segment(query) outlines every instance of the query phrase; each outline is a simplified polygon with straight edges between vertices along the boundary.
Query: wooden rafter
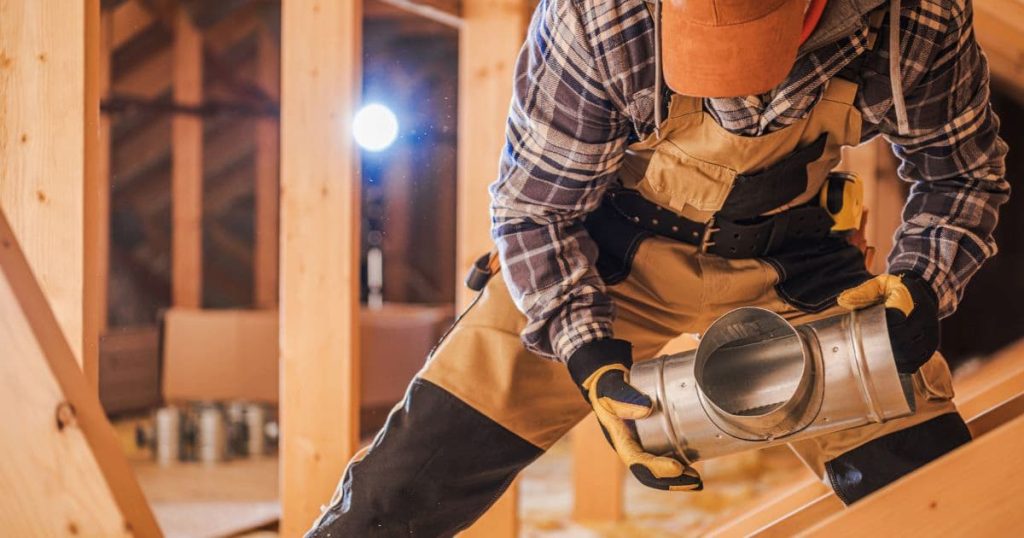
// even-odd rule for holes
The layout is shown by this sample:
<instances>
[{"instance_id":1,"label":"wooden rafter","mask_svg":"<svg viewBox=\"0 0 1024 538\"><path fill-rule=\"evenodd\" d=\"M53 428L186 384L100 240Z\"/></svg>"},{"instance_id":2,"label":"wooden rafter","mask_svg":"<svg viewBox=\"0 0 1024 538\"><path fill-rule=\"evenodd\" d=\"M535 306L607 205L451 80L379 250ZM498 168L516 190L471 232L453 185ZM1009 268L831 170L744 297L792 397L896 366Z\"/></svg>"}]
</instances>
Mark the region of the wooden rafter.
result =
<instances>
[{"instance_id":1,"label":"wooden rafter","mask_svg":"<svg viewBox=\"0 0 1024 538\"><path fill-rule=\"evenodd\" d=\"M1024 495L1024 415L979 439L930 464L830 518L808 531L806 536L836 537L853 536L1016 536L1024 524L1024 512L1021 508L1021 499Z\"/></svg>"},{"instance_id":2,"label":"wooden rafter","mask_svg":"<svg viewBox=\"0 0 1024 538\"><path fill-rule=\"evenodd\" d=\"M154 16L136 1L132 0L123 3L113 9L112 18L112 27L111 50L115 50L127 43L155 22Z\"/></svg>"},{"instance_id":3,"label":"wooden rafter","mask_svg":"<svg viewBox=\"0 0 1024 538\"><path fill-rule=\"evenodd\" d=\"M454 28L460 28L463 22L462 11L462 2L458 0L376 0L416 15Z\"/></svg>"}]
</instances>

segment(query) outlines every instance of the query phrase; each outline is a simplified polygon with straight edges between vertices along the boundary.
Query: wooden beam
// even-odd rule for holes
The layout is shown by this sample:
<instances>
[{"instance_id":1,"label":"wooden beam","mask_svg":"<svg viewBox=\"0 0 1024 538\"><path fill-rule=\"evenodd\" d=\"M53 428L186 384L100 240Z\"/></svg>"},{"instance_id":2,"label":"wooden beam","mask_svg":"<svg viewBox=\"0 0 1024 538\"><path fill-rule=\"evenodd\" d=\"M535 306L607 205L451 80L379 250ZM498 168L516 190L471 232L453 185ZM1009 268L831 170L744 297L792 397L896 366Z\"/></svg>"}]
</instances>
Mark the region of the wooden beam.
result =
<instances>
[{"instance_id":1,"label":"wooden beam","mask_svg":"<svg viewBox=\"0 0 1024 538\"><path fill-rule=\"evenodd\" d=\"M794 536L812 526L823 519L844 509L844 504L832 491L823 494L776 521L752 534L757 538L786 538Z\"/></svg>"},{"instance_id":2,"label":"wooden beam","mask_svg":"<svg viewBox=\"0 0 1024 538\"><path fill-rule=\"evenodd\" d=\"M111 51L117 50L156 21L150 12L141 5L138 0L131 0L123 3L114 9L112 13L104 16L112 18L112 31L110 46Z\"/></svg>"},{"instance_id":3,"label":"wooden beam","mask_svg":"<svg viewBox=\"0 0 1024 538\"><path fill-rule=\"evenodd\" d=\"M202 119L196 116L177 114L172 119L172 305L179 307L202 307L202 232L203 126ZM174 100L181 104L196 105L202 103L203 77L202 35L194 26L184 10L177 13L173 51L174 61Z\"/></svg>"},{"instance_id":4,"label":"wooden beam","mask_svg":"<svg viewBox=\"0 0 1024 538\"><path fill-rule=\"evenodd\" d=\"M156 52L138 66L125 73L119 73L113 82L113 93L149 98L156 98L170 87L174 69L174 55L172 50L166 49Z\"/></svg>"},{"instance_id":5,"label":"wooden beam","mask_svg":"<svg viewBox=\"0 0 1024 538\"><path fill-rule=\"evenodd\" d=\"M804 506L831 491L822 481L813 475L790 484L785 484L769 491L764 496L759 496L756 504L733 510L717 520L722 523L712 525L706 534L707 538L740 538L748 536L765 526Z\"/></svg>"},{"instance_id":6,"label":"wooden beam","mask_svg":"<svg viewBox=\"0 0 1024 538\"><path fill-rule=\"evenodd\" d=\"M85 107L86 71L85 2L73 2L67 5L52 1L0 2L0 209L5 212L45 293L76 358L82 361L83 325L83 240L86 112Z\"/></svg>"},{"instance_id":7,"label":"wooden beam","mask_svg":"<svg viewBox=\"0 0 1024 538\"><path fill-rule=\"evenodd\" d=\"M980 437L1024 412L1024 340L999 354L968 380L969 388L956 398L959 410L975 438ZM830 492L767 524L759 530L758 536L791 536L809 528L831 515L843 511L844 507L834 493Z\"/></svg>"},{"instance_id":8,"label":"wooden beam","mask_svg":"<svg viewBox=\"0 0 1024 538\"><path fill-rule=\"evenodd\" d=\"M255 218L254 273L254 304L260 308L275 308L278 300L278 231L279 195L278 183L279 173L279 121L274 118L257 119L256 134ZM279 100L280 68L280 51L274 35L269 29L262 28L259 34L257 58L258 68L258 82L265 92L275 100Z\"/></svg>"},{"instance_id":9,"label":"wooden beam","mask_svg":"<svg viewBox=\"0 0 1024 538\"><path fill-rule=\"evenodd\" d=\"M621 521L624 517L624 491L625 467L618 455L608 445L595 416L591 414L574 429L572 434L573 458L573 506L572 517L574 521L585 523Z\"/></svg>"},{"instance_id":10,"label":"wooden beam","mask_svg":"<svg viewBox=\"0 0 1024 538\"><path fill-rule=\"evenodd\" d=\"M489 231L489 198L487 187L497 175L497 163L504 144L505 123L512 92L513 71L518 52L522 45L528 23L526 0L463 0L462 5L463 22L459 40L459 92L456 266L458 283L457 303L465 307L472 295L461 281L475 259L492 247ZM464 533L465 537L502 538L516 536L518 526L517 507L517 489L514 484L498 503L473 526Z\"/></svg>"},{"instance_id":11,"label":"wooden beam","mask_svg":"<svg viewBox=\"0 0 1024 538\"><path fill-rule=\"evenodd\" d=\"M1019 417L989 434L968 444L894 483L807 531L806 536L836 537L876 536L1016 536L1024 524L1024 512L1021 508L1021 499L1024 495L1024 417Z\"/></svg>"},{"instance_id":12,"label":"wooden beam","mask_svg":"<svg viewBox=\"0 0 1024 538\"><path fill-rule=\"evenodd\" d=\"M318 0L291 0L282 4L281 224L280 309L281 387L282 536L299 536L312 525L321 505L327 504L347 461L358 449L359 370L358 363L359 265L359 181L355 173L357 157L349 129L360 85L361 2L325 2Z\"/></svg>"},{"instance_id":13,"label":"wooden beam","mask_svg":"<svg viewBox=\"0 0 1024 538\"><path fill-rule=\"evenodd\" d=\"M460 10L461 5L458 0L377 0L415 15L455 28L461 28L463 20Z\"/></svg>"},{"instance_id":14,"label":"wooden beam","mask_svg":"<svg viewBox=\"0 0 1024 538\"><path fill-rule=\"evenodd\" d=\"M27 258L4 211L0 209L0 340L4 346L4 360L0 360L0 375L5 387L0 392L0 420L4 425L4 435L0 436L0 488L17 495L4 495L0 501L0 516L6 536L120 536L159 537L160 531L101 406L96 387L85 379L69 342ZM82 53L83 9L52 9L47 12L78 22L77 52ZM0 4L0 36L10 36L4 24L7 20L30 22L31 18L8 8L11 4ZM59 27L53 17L47 17L53 32L73 30L69 27ZM85 54L78 54L80 68Z\"/></svg>"},{"instance_id":15,"label":"wooden beam","mask_svg":"<svg viewBox=\"0 0 1024 538\"><path fill-rule=\"evenodd\" d=\"M110 199L110 120L108 116L100 114L99 103L109 92L112 18L109 12L100 12L99 0L87 0L86 70L87 76L85 99L86 120L85 131L85 165L83 242L84 265L83 286L83 369L87 380L98 388L100 338L107 328L107 297L109 273Z\"/></svg>"}]
</instances>

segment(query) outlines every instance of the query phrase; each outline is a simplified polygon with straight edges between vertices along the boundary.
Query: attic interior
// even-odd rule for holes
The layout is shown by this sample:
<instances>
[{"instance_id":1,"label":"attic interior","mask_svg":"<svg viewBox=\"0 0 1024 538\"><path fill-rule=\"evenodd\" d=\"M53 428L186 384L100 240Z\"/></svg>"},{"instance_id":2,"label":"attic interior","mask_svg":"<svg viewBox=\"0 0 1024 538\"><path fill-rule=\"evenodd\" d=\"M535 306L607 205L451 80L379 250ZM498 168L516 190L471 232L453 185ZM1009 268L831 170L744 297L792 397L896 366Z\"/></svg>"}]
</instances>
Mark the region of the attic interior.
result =
<instances>
[{"instance_id":1,"label":"attic interior","mask_svg":"<svg viewBox=\"0 0 1024 538\"><path fill-rule=\"evenodd\" d=\"M349 458L373 439L434 347L476 295L462 283L473 262L492 249L487 186L496 178L517 55L536 4L533 0L365 0L355 3L314 0L86 0L72 10L0 4L0 186L3 337L14 343L0 360L10 382L4 415L19 433L0 434L0 451L13 456L0 472L0 483L9 492L39 468L49 479L0 504L0 530L22 536L301 536L329 499ZM910 501L902 514L888 509L913 497L946 506L1009 481L1005 495L1020 491L1024 468L1024 278L1024 198L1011 195L994 235L1000 252L977 273L956 313L942 322L942 352L953 371L957 405L977 440L849 509L783 445L697 464L708 485L698 496L651 490L632 480L590 416L524 472L478 521L460 537L766 536L830 535L878 520L890 531L931 523L937 531L962 536L973 503L938 515ZM974 0L974 23L992 73L992 102L1010 150L1006 175L1014 185L1024 171L1024 17L1022 0ZM841 166L865 181L865 239L876 251L869 270L882 274L909 187L896 176L896 158L880 138L846 152ZM387 107L397 124L389 142L388 115L369 116L364 132L352 132L352 121L372 104ZM45 518L41 508L55 499L47 483L65 484L58 517ZM997 534L1016 524L1005 512L993 511L983 527ZM941 476L976 476L975 485L949 494ZM696 347L696 335L682 335L663 350L667 355ZM23 447L28 438L51 463Z\"/></svg>"}]
</instances>

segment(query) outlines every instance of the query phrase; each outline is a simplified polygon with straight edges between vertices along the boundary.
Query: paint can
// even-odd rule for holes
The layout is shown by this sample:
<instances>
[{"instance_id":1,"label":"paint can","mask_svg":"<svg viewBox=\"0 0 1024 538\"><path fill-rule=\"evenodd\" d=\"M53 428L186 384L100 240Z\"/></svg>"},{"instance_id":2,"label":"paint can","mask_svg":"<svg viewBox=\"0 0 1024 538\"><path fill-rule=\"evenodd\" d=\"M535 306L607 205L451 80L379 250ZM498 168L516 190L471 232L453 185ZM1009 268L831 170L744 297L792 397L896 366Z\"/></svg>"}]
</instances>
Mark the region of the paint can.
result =
<instances>
[{"instance_id":1,"label":"paint can","mask_svg":"<svg viewBox=\"0 0 1024 538\"><path fill-rule=\"evenodd\" d=\"M208 464L219 462L225 460L226 444L226 434L223 414L218 406L214 404L202 404L198 410L197 445L197 457L200 462Z\"/></svg>"},{"instance_id":2,"label":"paint can","mask_svg":"<svg viewBox=\"0 0 1024 538\"><path fill-rule=\"evenodd\" d=\"M154 415L154 453L157 463L161 465L169 465L179 460L181 444L181 411L172 405L157 409Z\"/></svg>"},{"instance_id":3,"label":"paint can","mask_svg":"<svg viewBox=\"0 0 1024 538\"><path fill-rule=\"evenodd\" d=\"M266 414L262 404L254 403L248 405L245 411L245 415L247 438L247 451L250 456L255 457L263 456L265 452L265 446L264 429Z\"/></svg>"}]
</instances>

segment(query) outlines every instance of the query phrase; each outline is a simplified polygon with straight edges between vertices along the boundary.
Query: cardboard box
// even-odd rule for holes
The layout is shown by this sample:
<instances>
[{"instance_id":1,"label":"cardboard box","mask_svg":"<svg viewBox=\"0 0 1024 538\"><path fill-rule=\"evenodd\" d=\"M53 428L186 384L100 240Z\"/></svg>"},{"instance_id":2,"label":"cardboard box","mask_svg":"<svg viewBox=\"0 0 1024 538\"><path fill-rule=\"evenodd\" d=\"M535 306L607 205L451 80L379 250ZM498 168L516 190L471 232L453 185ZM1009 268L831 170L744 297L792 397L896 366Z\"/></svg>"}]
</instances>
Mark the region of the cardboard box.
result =
<instances>
[{"instance_id":1,"label":"cardboard box","mask_svg":"<svg viewBox=\"0 0 1024 538\"><path fill-rule=\"evenodd\" d=\"M276 310L199 310L174 308L167 311L164 318L163 353L163 395L168 401L241 399L274 403L278 402L278 316ZM380 310L363 309L361 316L361 402L363 407L390 407L402 398L408 382L422 366L427 355L451 323L452 305L385 304Z\"/></svg>"},{"instance_id":2,"label":"cardboard box","mask_svg":"<svg viewBox=\"0 0 1024 538\"><path fill-rule=\"evenodd\" d=\"M207 310L174 308L165 312L163 328L163 394L167 401L198 400L229 400L238 399L275 403L278 399L278 314L276 310Z\"/></svg>"}]
</instances>

